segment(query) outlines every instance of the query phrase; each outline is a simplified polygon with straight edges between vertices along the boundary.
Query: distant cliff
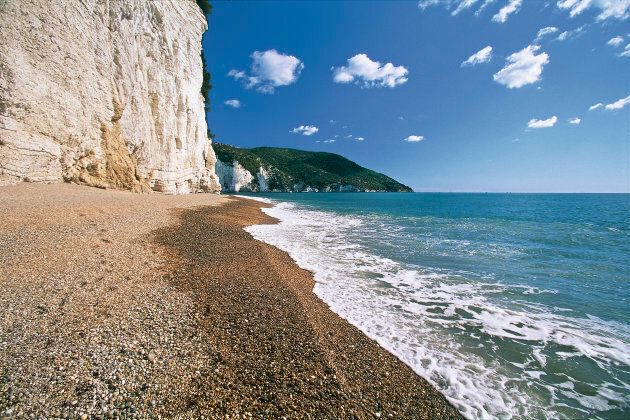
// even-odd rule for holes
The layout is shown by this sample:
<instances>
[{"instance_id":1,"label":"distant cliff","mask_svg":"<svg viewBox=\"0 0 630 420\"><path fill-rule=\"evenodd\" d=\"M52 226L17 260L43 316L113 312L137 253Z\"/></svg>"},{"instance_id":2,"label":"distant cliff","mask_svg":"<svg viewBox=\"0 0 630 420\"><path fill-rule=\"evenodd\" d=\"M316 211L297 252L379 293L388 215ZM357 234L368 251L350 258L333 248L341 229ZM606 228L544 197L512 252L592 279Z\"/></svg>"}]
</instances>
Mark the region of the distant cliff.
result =
<instances>
[{"instance_id":1,"label":"distant cliff","mask_svg":"<svg viewBox=\"0 0 630 420\"><path fill-rule=\"evenodd\" d=\"M305 192L381 191L394 192L411 192L410 188L385 175L365 168L337 154L321 152L313 152L284 148L261 147L250 149L238 148L216 142L213 146L218 159L216 166L216 172L219 178L222 190L226 192L251 191L258 192L284 191Z\"/></svg>"},{"instance_id":2,"label":"distant cliff","mask_svg":"<svg viewBox=\"0 0 630 420\"><path fill-rule=\"evenodd\" d=\"M194 0L85 0L59 1L37 0L0 0L0 185L29 182L55 182L64 181L139 191L152 189L172 193L184 193L194 191L219 191L218 180L214 172L215 156L207 136L202 85L201 37L207 26L204 14Z\"/></svg>"}]
</instances>

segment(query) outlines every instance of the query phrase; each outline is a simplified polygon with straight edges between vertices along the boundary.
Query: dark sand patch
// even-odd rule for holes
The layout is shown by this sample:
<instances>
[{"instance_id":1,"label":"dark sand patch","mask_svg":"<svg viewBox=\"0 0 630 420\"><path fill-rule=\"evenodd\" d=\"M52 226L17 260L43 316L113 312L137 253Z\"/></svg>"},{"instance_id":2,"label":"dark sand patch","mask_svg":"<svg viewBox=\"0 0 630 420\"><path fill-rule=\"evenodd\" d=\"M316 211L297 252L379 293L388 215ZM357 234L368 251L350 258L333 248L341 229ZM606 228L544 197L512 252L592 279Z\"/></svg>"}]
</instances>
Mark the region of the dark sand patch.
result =
<instances>
[{"instance_id":1,"label":"dark sand patch","mask_svg":"<svg viewBox=\"0 0 630 420\"><path fill-rule=\"evenodd\" d=\"M238 413L271 418L279 417L372 418L376 417L413 418L459 418L458 414L441 394L404 364L330 310L312 291L314 283L311 272L300 269L285 252L253 239L243 228L247 225L276 222L259 210L261 203L243 199L236 199L218 207L189 209L179 211L180 224L159 231L156 238L170 253L172 280L181 290L191 291L204 314L203 329L207 331L214 349L220 354L214 371L201 375L203 381L190 397L201 413L207 410L213 416Z\"/></svg>"}]
</instances>

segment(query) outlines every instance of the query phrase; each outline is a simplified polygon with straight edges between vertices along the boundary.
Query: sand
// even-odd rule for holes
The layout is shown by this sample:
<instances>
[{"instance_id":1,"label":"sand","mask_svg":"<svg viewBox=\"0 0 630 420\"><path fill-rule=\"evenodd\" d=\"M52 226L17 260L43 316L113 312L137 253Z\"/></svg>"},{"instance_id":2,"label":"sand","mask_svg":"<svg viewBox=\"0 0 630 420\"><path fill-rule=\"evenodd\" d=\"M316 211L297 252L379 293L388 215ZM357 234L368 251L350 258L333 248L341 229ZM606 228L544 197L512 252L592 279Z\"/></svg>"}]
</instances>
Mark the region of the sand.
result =
<instances>
[{"instance_id":1,"label":"sand","mask_svg":"<svg viewBox=\"0 0 630 420\"><path fill-rule=\"evenodd\" d=\"M460 415L429 383L333 312L312 293L313 275L299 268L286 253L254 239L242 228L251 224L275 222L260 211L261 202L205 194L182 196L120 192L66 184L46 185L25 184L0 189L0 417L123 418L456 418Z\"/></svg>"}]
</instances>

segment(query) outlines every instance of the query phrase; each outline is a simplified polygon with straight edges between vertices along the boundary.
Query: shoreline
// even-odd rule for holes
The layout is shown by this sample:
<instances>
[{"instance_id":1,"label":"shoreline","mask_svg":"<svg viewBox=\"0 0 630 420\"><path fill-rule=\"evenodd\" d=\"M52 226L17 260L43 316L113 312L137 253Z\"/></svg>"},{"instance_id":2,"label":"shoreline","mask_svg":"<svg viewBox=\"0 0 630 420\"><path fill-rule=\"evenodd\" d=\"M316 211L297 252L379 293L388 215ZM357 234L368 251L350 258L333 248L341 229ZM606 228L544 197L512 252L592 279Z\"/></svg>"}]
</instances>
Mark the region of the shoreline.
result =
<instances>
[{"instance_id":1,"label":"shoreline","mask_svg":"<svg viewBox=\"0 0 630 420\"><path fill-rule=\"evenodd\" d=\"M116 416L256 417L419 418L462 418L445 397L410 368L335 313L313 293L313 274L298 267L287 253L255 239L242 229L248 225L275 222L260 210L266 204L248 199L219 196L167 196L135 195L120 213L151 210L155 219L141 217L122 224L120 220L99 220L100 203L94 208L96 217L86 226L94 234L117 226L121 237L83 238L92 248L77 243L79 255L102 247L110 250L95 255L98 269L90 272L90 259L72 262L79 265L78 273L66 264L59 270L67 274L63 281L50 274L50 267L38 270L29 258L20 257L17 247L4 248L2 276L12 276L0 286L7 298L0 298L3 334L0 338L0 367L5 379L0 385L0 414L13 407L12 415L38 413L51 417ZM16 233L3 227L33 218L36 214L17 215L3 222L1 246L7 245ZM21 187L37 190L38 198L55 195L50 189L64 190L58 199L87 187ZM60 237L42 239L60 246L45 250L52 261L71 251ZM90 289L91 283L100 283L79 300L56 292L62 282L70 289ZM118 198L130 193L91 190L87 200L92 206L107 195ZM40 288L29 296L31 288L14 284L22 279L20 270L24 270L31 286ZM47 332L43 345L37 333L60 324L70 330ZM70 231L79 230L66 219L50 221ZM31 213L49 213L49 207L42 205ZM146 224L134 235L141 219ZM25 350L29 358L15 350Z\"/></svg>"}]
</instances>

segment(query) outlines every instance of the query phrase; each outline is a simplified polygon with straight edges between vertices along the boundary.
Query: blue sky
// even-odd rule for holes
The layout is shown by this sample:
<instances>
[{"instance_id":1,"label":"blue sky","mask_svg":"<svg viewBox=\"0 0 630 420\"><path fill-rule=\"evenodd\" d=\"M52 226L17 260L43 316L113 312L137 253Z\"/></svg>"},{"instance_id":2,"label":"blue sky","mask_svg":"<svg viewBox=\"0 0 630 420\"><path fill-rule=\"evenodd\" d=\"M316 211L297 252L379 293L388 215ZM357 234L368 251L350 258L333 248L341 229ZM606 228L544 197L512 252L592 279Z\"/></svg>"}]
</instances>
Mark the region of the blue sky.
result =
<instances>
[{"instance_id":1,"label":"blue sky","mask_svg":"<svg viewBox=\"0 0 630 420\"><path fill-rule=\"evenodd\" d=\"M419 1L347 2L319 1L309 2L215 1L203 45L214 86L208 122L218 141L242 147L273 146L338 153L360 164L389 175L419 191L630 192L630 0L564 0L557 2L506 0L425 0Z\"/></svg>"}]
</instances>

